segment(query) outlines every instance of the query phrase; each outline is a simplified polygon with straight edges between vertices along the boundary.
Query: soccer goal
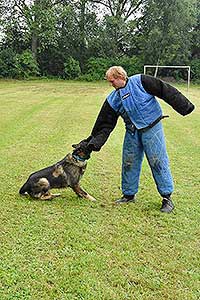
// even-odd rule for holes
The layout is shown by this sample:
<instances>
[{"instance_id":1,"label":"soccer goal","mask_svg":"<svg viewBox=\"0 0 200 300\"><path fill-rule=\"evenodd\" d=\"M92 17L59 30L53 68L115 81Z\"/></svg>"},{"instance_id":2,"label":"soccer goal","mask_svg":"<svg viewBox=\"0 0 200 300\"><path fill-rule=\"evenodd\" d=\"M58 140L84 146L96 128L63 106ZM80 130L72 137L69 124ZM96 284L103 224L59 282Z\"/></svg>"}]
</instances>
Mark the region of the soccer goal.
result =
<instances>
[{"instance_id":1,"label":"soccer goal","mask_svg":"<svg viewBox=\"0 0 200 300\"><path fill-rule=\"evenodd\" d=\"M187 91L189 91L190 81L190 66L170 66L154 65L144 65L144 74L146 74L147 70L147 68L155 68L154 78L155 77L157 76L158 69L161 68L167 68L182 69L186 69L187 71Z\"/></svg>"}]
</instances>

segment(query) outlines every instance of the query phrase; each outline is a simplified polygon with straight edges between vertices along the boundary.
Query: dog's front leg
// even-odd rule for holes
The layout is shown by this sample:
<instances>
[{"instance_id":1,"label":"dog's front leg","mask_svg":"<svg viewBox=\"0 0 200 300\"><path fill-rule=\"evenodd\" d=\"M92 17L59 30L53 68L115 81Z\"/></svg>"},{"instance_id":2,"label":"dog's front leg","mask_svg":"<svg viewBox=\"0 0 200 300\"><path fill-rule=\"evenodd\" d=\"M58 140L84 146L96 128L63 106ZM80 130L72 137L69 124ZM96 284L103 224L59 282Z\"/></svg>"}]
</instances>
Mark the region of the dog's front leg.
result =
<instances>
[{"instance_id":1,"label":"dog's front leg","mask_svg":"<svg viewBox=\"0 0 200 300\"><path fill-rule=\"evenodd\" d=\"M59 192L58 194L53 194L49 192L45 194L44 194L39 198L42 200L51 200L56 197L59 197L60 196Z\"/></svg>"},{"instance_id":2,"label":"dog's front leg","mask_svg":"<svg viewBox=\"0 0 200 300\"><path fill-rule=\"evenodd\" d=\"M81 188L79 184L76 185L72 187L72 188L77 195L82 198L85 198L91 201L95 201L97 200Z\"/></svg>"}]
</instances>

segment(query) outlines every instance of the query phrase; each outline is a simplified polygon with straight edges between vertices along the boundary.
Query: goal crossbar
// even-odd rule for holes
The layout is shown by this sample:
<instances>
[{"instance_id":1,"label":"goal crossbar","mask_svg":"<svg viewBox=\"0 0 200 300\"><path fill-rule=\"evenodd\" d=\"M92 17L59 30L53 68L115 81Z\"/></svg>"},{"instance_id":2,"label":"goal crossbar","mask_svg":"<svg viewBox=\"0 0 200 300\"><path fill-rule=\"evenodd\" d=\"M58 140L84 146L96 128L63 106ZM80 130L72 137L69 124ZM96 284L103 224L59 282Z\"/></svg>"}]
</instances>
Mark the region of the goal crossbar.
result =
<instances>
[{"instance_id":1,"label":"goal crossbar","mask_svg":"<svg viewBox=\"0 0 200 300\"><path fill-rule=\"evenodd\" d=\"M187 86L187 91L189 91L190 79L190 73L191 69L190 66L174 66L166 65L168 66L162 65L144 65L144 74L146 74L146 73L147 68L154 68L158 69L159 68L174 68L179 69L177 68L182 69L187 69L188 73Z\"/></svg>"}]
</instances>

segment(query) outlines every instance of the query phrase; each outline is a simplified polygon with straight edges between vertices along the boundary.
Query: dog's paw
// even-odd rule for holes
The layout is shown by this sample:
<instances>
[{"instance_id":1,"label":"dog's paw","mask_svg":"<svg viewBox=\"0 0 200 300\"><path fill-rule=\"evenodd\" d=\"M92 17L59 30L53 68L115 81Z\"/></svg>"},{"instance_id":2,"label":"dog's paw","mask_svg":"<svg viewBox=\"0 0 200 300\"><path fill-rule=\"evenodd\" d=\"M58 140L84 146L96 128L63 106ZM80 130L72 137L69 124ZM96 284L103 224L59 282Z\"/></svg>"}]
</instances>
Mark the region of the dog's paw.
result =
<instances>
[{"instance_id":1,"label":"dog's paw","mask_svg":"<svg viewBox=\"0 0 200 300\"><path fill-rule=\"evenodd\" d=\"M52 194L42 195L40 198L40 200L47 200L45 201L51 200L57 197L60 197L61 194L57 193L59 194Z\"/></svg>"},{"instance_id":2,"label":"dog's paw","mask_svg":"<svg viewBox=\"0 0 200 300\"><path fill-rule=\"evenodd\" d=\"M94 197L89 194L87 194L85 198L91 201L96 202L97 201Z\"/></svg>"}]
</instances>

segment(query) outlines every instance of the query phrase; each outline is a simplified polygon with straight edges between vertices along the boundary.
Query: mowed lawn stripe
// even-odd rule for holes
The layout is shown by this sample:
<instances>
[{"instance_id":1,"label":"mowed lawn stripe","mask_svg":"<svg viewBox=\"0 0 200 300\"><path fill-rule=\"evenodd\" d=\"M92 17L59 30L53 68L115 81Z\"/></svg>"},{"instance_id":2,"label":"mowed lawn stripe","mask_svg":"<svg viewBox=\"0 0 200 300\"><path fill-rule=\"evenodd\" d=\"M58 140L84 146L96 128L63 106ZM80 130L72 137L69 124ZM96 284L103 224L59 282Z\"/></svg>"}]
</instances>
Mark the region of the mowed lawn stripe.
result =
<instances>
[{"instance_id":1,"label":"mowed lawn stripe","mask_svg":"<svg viewBox=\"0 0 200 300\"><path fill-rule=\"evenodd\" d=\"M1 207L0 226L0 299L43 300L148 300L166 299L171 300L196 300L200 298L199 253L200 242L199 229L199 151L200 141L198 132L199 114L199 87L191 86L191 99L196 105L196 110L188 117L181 117L162 101L160 101L165 114L169 114L171 118L163 120L168 150L175 182L175 191L173 197L176 207L175 212L169 215L161 214L159 210L161 203L146 160L143 165L139 192L135 204L117 206L113 205L114 200L121 195L120 184L121 155L124 132L123 120L119 120L118 125L101 151L92 153L86 172L81 182L82 186L97 198L97 203L92 203L78 198L70 189L60 191L63 196L52 201L37 201L18 196L18 190L30 173L57 161L72 149L71 144L79 141L89 135L99 110L108 92L112 90L105 82L92 83L42 80L22 82L0 81L0 109L4 116L0 121L2 139L4 134L8 137L0 143L0 203ZM12 121L14 128L12 132Z\"/></svg>"}]
</instances>

